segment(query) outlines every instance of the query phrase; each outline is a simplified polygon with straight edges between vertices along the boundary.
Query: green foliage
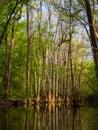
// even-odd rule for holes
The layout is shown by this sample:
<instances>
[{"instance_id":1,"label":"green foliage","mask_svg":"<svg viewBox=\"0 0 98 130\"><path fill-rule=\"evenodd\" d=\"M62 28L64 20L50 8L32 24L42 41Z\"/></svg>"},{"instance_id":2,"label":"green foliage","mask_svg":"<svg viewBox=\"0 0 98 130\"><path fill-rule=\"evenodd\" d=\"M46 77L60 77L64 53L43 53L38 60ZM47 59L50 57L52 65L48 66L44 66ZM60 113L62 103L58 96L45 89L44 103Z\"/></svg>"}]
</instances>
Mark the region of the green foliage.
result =
<instances>
[{"instance_id":1,"label":"green foliage","mask_svg":"<svg viewBox=\"0 0 98 130\"><path fill-rule=\"evenodd\" d=\"M98 83L95 72L95 67L94 62L92 59L90 62L89 60L86 64L86 69L84 73L83 74L83 78L81 84L80 92L82 96L86 97L90 95L96 95L98 92Z\"/></svg>"},{"instance_id":2,"label":"green foliage","mask_svg":"<svg viewBox=\"0 0 98 130\"><path fill-rule=\"evenodd\" d=\"M72 2L72 13L74 14L69 15L69 11L70 3L69 1L65 1L66 8L65 10L60 7L60 11L54 8L56 7L50 7L53 12L53 16L51 12L47 12L47 16L43 12L44 8L42 4L42 10L38 9L39 5L37 2L28 0L22 1L18 0L19 4L13 13L12 12L17 2L8 0L0 2L0 35L2 35L3 30L7 23L7 21L11 15L11 17L5 32L4 31L3 43L0 49L0 85L1 89L0 90L0 96L4 91L6 86L5 81L8 75L6 74L8 70L8 66L10 53L12 33L11 31L14 23L15 28L14 35L14 44L12 49L11 66L11 80L10 93L10 97L15 98L29 98L30 96L34 96L35 88L38 94L38 89L42 94L43 88L48 92L50 88L55 94L56 89L60 89L60 93L64 93L68 87L69 92L72 88L70 65L70 59L72 60L72 69L74 78L75 92L77 89L79 93L84 96L98 92L98 84L95 73L94 67L94 63L88 59L89 52L87 44L83 34L76 33L76 30L80 29L80 32L84 31L80 27L76 26L78 23L75 17L76 16L75 11L79 11L76 9L77 5L75 1ZM19 20L14 21L13 17L19 8L19 11L16 15L17 17L19 12L21 4L26 5L28 4L29 8L29 20L30 32L29 36L30 40L30 65L29 63L30 71L30 87L29 85L30 93L25 96L26 83L26 79L27 57L27 48L28 44L27 33L26 8L24 5L23 7L22 18L17 19ZM71 51L72 55L70 58L69 52L69 42L70 32L69 23L72 16L72 28ZM83 20L87 20L85 13L80 13L79 16ZM60 46L58 46L59 40L63 40ZM66 86L66 82L68 79L68 86ZM76 39L81 35L80 40ZM54 21L53 17L54 15L56 19ZM41 10L43 15L41 17ZM48 10L48 4L46 4ZM48 18L48 17L50 17L50 22Z\"/></svg>"},{"instance_id":3,"label":"green foliage","mask_svg":"<svg viewBox=\"0 0 98 130\"><path fill-rule=\"evenodd\" d=\"M95 72L95 68L94 61L92 61L89 63L88 70L88 75L90 75L89 80L89 85L92 86L92 90L93 89L97 90L95 91L98 92L98 83Z\"/></svg>"}]
</instances>

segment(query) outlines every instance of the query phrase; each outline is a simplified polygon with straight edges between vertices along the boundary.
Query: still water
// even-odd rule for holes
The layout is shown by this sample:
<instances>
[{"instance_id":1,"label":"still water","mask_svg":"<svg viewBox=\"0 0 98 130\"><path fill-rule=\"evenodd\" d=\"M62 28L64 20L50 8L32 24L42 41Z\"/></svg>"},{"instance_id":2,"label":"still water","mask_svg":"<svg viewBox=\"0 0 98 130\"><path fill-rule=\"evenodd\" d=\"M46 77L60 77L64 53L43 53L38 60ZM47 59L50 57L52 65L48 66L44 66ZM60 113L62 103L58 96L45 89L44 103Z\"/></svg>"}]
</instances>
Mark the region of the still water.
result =
<instances>
[{"instance_id":1,"label":"still water","mask_svg":"<svg viewBox=\"0 0 98 130\"><path fill-rule=\"evenodd\" d=\"M82 107L75 110L72 108L66 108L64 104L60 105L59 105L49 104L51 105L41 106L35 106L27 108L19 107L21 108L10 107L12 108L5 107L1 109L0 110L0 130L98 130L98 108L96 107Z\"/></svg>"}]
</instances>

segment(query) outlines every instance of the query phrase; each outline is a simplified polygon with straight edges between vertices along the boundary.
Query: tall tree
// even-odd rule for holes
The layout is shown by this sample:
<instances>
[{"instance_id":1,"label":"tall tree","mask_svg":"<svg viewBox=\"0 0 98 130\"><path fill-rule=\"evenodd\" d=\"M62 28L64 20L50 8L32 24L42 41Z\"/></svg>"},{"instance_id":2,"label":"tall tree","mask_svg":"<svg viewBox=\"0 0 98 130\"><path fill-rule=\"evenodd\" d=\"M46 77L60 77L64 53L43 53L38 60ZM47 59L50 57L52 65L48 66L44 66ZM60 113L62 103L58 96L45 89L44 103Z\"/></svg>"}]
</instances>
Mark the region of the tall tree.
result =
<instances>
[{"instance_id":1,"label":"tall tree","mask_svg":"<svg viewBox=\"0 0 98 130\"><path fill-rule=\"evenodd\" d=\"M29 92L30 78L30 52L31 48L30 35L30 31L29 18L29 5L27 2L27 60L26 73L26 93L28 96Z\"/></svg>"},{"instance_id":2,"label":"tall tree","mask_svg":"<svg viewBox=\"0 0 98 130\"><path fill-rule=\"evenodd\" d=\"M11 72L12 58L12 52L14 44L14 30L15 22L13 22L12 29L11 43L10 48L8 60L8 64L7 73L7 77L6 86L5 90L4 97L6 100L9 96L10 87L11 79Z\"/></svg>"},{"instance_id":3,"label":"tall tree","mask_svg":"<svg viewBox=\"0 0 98 130\"><path fill-rule=\"evenodd\" d=\"M88 21L90 32L91 45L94 59L96 72L97 80L98 78L98 45L97 47L98 37L96 35L97 32L95 30L95 25L93 21L92 13L90 3L90 1L86 0L85 1L86 10Z\"/></svg>"}]
</instances>

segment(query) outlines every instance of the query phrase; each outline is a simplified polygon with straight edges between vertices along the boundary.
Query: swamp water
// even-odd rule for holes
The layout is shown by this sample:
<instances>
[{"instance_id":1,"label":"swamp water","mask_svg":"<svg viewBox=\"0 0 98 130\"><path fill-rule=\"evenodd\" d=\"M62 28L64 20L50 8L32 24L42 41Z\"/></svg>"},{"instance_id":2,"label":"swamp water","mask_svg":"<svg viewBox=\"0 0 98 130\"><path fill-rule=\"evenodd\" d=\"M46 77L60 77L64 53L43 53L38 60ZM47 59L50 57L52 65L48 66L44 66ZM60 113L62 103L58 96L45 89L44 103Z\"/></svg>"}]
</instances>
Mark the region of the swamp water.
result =
<instances>
[{"instance_id":1,"label":"swamp water","mask_svg":"<svg viewBox=\"0 0 98 130\"><path fill-rule=\"evenodd\" d=\"M49 104L51 105L41 106L34 106L27 108L22 108L24 107L19 108L11 107L12 108L5 107L0 109L0 130L98 130L98 108L96 107L81 107L76 110L75 110L72 108L66 108L64 104L59 105Z\"/></svg>"}]
</instances>

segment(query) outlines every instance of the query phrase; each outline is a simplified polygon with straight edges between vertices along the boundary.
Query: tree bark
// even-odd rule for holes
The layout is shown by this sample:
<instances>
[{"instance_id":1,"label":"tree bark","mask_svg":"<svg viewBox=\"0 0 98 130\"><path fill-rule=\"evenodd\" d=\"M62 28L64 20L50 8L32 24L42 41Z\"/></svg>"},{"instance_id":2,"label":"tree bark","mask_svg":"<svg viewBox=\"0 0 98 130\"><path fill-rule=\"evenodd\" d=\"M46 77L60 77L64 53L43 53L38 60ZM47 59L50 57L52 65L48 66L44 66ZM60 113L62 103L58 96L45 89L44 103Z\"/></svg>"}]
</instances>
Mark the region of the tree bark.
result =
<instances>
[{"instance_id":1,"label":"tree bark","mask_svg":"<svg viewBox=\"0 0 98 130\"><path fill-rule=\"evenodd\" d=\"M4 87L6 87L5 90L4 97L6 100L9 96L10 87L11 79L11 72L12 58L12 52L14 44L14 24L16 23L13 23L12 27L12 31L11 44L9 55L8 61L8 65L7 78L6 86Z\"/></svg>"},{"instance_id":2,"label":"tree bark","mask_svg":"<svg viewBox=\"0 0 98 130\"><path fill-rule=\"evenodd\" d=\"M27 96L29 93L29 89L30 77L30 50L31 46L30 41L30 36L29 23L29 8L27 3L27 62L26 75L26 92Z\"/></svg>"},{"instance_id":3,"label":"tree bark","mask_svg":"<svg viewBox=\"0 0 98 130\"><path fill-rule=\"evenodd\" d=\"M91 45L94 59L95 65L95 70L97 79L98 81L98 45L97 47L98 38L96 37L95 26L93 22L92 11L91 13L91 8L89 0L85 0L86 11L89 25L90 33Z\"/></svg>"}]
</instances>

